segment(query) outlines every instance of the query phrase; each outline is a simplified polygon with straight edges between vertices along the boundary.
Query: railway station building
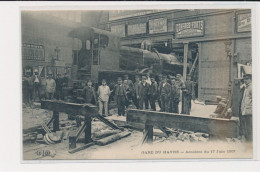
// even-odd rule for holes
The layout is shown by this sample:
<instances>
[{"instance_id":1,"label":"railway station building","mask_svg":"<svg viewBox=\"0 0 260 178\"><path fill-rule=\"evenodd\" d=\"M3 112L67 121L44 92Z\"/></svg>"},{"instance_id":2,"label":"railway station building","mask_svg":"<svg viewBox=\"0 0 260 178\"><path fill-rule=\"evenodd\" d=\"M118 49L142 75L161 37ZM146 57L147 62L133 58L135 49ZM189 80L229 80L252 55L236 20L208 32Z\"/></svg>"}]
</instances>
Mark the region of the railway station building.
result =
<instances>
[{"instance_id":1,"label":"railway station building","mask_svg":"<svg viewBox=\"0 0 260 178\"><path fill-rule=\"evenodd\" d=\"M119 35L121 44L120 45L146 49L146 45L151 44L152 48L156 48L161 53L172 54L178 57L183 63L183 79L185 80L188 73L192 74L193 80L197 82L197 96L200 101L211 100L215 100L217 96L227 97L230 85L230 81L241 76L238 64L251 65L252 61L251 34L251 11L247 9L217 9L179 10L154 10L132 11L110 11L108 14L108 21L99 25L103 28ZM192 69L195 71L190 71Z\"/></svg>"}]
</instances>

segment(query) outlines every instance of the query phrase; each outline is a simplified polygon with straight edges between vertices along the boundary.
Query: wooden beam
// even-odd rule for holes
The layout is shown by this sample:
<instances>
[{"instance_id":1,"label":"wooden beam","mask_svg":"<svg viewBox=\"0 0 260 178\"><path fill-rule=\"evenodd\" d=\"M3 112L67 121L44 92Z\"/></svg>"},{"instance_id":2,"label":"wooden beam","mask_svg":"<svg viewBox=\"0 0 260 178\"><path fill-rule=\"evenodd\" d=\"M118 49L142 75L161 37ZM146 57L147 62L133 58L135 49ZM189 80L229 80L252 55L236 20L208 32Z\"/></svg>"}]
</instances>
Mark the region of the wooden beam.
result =
<instances>
[{"instance_id":1,"label":"wooden beam","mask_svg":"<svg viewBox=\"0 0 260 178\"><path fill-rule=\"evenodd\" d=\"M91 146L95 145L95 142L90 142L92 143L85 144L84 146L77 148L72 149L68 151L68 152L72 154L73 153L83 150Z\"/></svg>"},{"instance_id":2,"label":"wooden beam","mask_svg":"<svg viewBox=\"0 0 260 178\"><path fill-rule=\"evenodd\" d=\"M85 123L84 124L86 125L85 132L85 142L86 144L92 142L91 135L91 124L92 120L91 117L85 116L85 122L84 120Z\"/></svg>"},{"instance_id":3,"label":"wooden beam","mask_svg":"<svg viewBox=\"0 0 260 178\"><path fill-rule=\"evenodd\" d=\"M149 144L152 144L153 142L153 125L147 125L146 123L143 137L142 144L147 144L145 143Z\"/></svg>"},{"instance_id":4,"label":"wooden beam","mask_svg":"<svg viewBox=\"0 0 260 178\"><path fill-rule=\"evenodd\" d=\"M63 112L68 114L77 115L87 115L91 117L93 117L97 115L98 114L98 110L97 106L90 104L85 104L71 103L62 101L46 100L45 101L41 101L41 108L44 109L51 110L59 112Z\"/></svg>"},{"instance_id":5,"label":"wooden beam","mask_svg":"<svg viewBox=\"0 0 260 178\"><path fill-rule=\"evenodd\" d=\"M53 130L54 132L59 131L59 112L55 111L53 111L53 119L54 117L53 124Z\"/></svg>"},{"instance_id":6,"label":"wooden beam","mask_svg":"<svg viewBox=\"0 0 260 178\"><path fill-rule=\"evenodd\" d=\"M165 127L190 131L207 133L214 136L227 137L234 137L232 138L238 137L238 133L239 129L237 122L232 120L217 118L211 118L199 117L181 114L170 113L151 111L141 110L137 110L133 109L128 111L127 116L127 123L130 125L141 124L145 126L148 122L149 124L155 127Z\"/></svg>"}]
</instances>

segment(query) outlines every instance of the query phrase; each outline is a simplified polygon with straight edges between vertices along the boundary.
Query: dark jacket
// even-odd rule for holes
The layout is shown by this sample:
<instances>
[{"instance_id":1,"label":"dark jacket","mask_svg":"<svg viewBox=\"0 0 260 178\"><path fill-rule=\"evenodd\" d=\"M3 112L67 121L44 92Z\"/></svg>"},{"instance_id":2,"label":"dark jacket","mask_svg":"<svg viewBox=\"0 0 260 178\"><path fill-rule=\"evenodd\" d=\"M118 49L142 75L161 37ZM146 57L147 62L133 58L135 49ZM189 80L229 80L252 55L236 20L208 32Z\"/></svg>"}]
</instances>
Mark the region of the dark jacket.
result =
<instances>
[{"instance_id":1,"label":"dark jacket","mask_svg":"<svg viewBox=\"0 0 260 178\"><path fill-rule=\"evenodd\" d=\"M180 100L180 89L178 85L177 84L173 84L172 86L171 84L171 88L170 97L171 101L179 102Z\"/></svg>"},{"instance_id":2,"label":"dark jacket","mask_svg":"<svg viewBox=\"0 0 260 178\"><path fill-rule=\"evenodd\" d=\"M93 87L90 87L86 86L85 88L84 86L83 93L83 98L84 98L86 103L93 103L93 99L97 105L97 100L95 90Z\"/></svg>"},{"instance_id":3,"label":"dark jacket","mask_svg":"<svg viewBox=\"0 0 260 178\"><path fill-rule=\"evenodd\" d=\"M166 85L164 87L162 82L159 87L159 96L162 97L160 96L165 96L169 98L170 99L171 85L168 83L164 84Z\"/></svg>"},{"instance_id":4,"label":"dark jacket","mask_svg":"<svg viewBox=\"0 0 260 178\"><path fill-rule=\"evenodd\" d=\"M187 94L191 96L193 100L195 96L194 87L194 82L192 81L186 81L184 86L183 89L186 90Z\"/></svg>"},{"instance_id":5,"label":"dark jacket","mask_svg":"<svg viewBox=\"0 0 260 178\"><path fill-rule=\"evenodd\" d=\"M242 106L240 107L241 111L240 111L242 115L252 115L252 84L248 84L250 85L248 86L244 89L243 94L242 100L240 105Z\"/></svg>"},{"instance_id":6,"label":"dark jacket","mask_svg":"<svg viewBox=\"0 0 260 178\"><path fill-rule=\"evenodd\" d=\"M140 98L143 98L148 96L149 95L150 85L151 84L145 83L145 84L144 86L142 82L138 84L137 96Z\"/></svg>"},{"instance_id":7,"label":"dark jacket","mask_svg":"<svg viewBox=\"0 0 260 178\"><path fill-rule=\"evenodd\" d=\"M122 83L121 86L118 84L116 84L114 88L115 94L115 100L117 101L118 96L125 96L123 97L127 98L126 91L126 89L124 85Z\"/></svg>"},{"instance_id":8,"label":"dark jacket","mask_svg":"<svg viewBox=\"0 0 260 178\"><path fill-rule=\"evenodd\" d=\"M34 74L32 77L32 82L34 85L34 82L36 78L36 77ZM37 76L38 77L39 83L40 85L42 81L40 75Z\"/></svg>"},{"instance_id":9,"label":"dark jacket","mask_svg":"<svg viewBox=\"0 0 260 178\"><path fill-rule=\"evenodd\" d=\"M61 90L63 85L63 78L56 78L55 83L56 81L56 90Z\"/></svg>"},{"instance_id":10,"label":"dark jacket","mask_svg":"<svg viewBox=\"0 0 260 178\"><path fill-rule=\"evenodd\" d=\"M150 86L149 94L153 96L156 96L158 93L158 86L156 81L154 82L152 82Z\"/></svg>"}]
</instances>

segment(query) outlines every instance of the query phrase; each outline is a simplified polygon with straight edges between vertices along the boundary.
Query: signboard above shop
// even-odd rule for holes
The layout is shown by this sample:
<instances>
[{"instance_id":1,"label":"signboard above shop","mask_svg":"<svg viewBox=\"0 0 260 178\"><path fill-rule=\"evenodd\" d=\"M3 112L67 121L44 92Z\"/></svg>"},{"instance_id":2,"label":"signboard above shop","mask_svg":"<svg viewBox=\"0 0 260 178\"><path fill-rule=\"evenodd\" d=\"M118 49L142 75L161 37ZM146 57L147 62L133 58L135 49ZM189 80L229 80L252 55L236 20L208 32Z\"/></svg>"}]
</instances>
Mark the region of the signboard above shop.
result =
<instances>
[{"instance_id":1,"label":"signboard above shop","mask_svg":"<svg viewBox=\"0 0 260 178\"><path fill-rule=\"evenodd\" d=\"M246 13L244 14L238 14L237 17L237 32L244 32L251 31L251 13Z\"/></svg>"},{"instance_id":2,"label":"signboard above shop","mask_svg":"<svg viewBox=\"0 0 260 178\"><path fill-rule=\"evenodd\" d=\"M116 34L120 36L121 37L125 37L125 24L120 24L122 25L117 25L111 26L111 32Z\"/></svg>"},{"instance_id":3,"label":"signboard above shop","mask_svg":"<svg viewBox=\"0 0 260 178\"><path fill-rule=\"evenodd\" d=\"M140 23L138 24L128 25L127 32L128 30L128 35L142 34L146 33L146 23Z\"/></svg>"},{"instance_id":4,"label":"signboard above shop","mask_svg":"<svg viewBox=\"0 0 260 178\"><path fill-rule=\"evenodd\" d=\"M167 9L160 9L156 10L117 10L109 11L109 21L121 19L125 18L134 17L140 17L140 16L149 14L161 12L163 11L167 11Z\"/></svg>"},{"instance_id":5,"label":"signboard above shop","mask_svg":"<svg viewBox=\"0 0 260 178\"><path fill-rule=\"evenodd\" d=\"M158 18L160 19L155 19L149 20L149 34L151 34L162 33L167 32L167 19L165 18Z\"/></svg>"},{"instance_id":6,"label":"signboard above shop","mask_svg":"<svg viewBox=\"0 0 260 178\"><path fill-rule=\"evenodd\" d=\"M192 37L203 36L204 34L204 21L202 20L198 21L196 21L181 23L175 25L175 37L178 38Z\"/></svg>"},{"instance_id":7,"label":"signboard above shop","mask_svg":"<svg viewBox=\"0 0 260 178\"><path fill-rule=\"evenodd\" d=\"M44 51L44 46L40 45L32 44L23 43L22 48L22 52L23 60L44 60L45 50Z\"/></svg>"}]
</instances>

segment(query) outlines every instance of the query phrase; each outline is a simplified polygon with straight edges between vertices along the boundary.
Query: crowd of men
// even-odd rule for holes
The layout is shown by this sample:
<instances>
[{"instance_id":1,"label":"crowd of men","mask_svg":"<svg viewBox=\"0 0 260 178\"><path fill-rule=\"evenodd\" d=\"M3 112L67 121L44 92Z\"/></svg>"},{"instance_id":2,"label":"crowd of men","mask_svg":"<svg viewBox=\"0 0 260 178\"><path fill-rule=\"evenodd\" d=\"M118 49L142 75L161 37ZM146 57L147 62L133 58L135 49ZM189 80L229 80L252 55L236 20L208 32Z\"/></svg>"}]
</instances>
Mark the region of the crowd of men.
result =
<instances>
[{"instance_id":1,"label":"crowd of men","mask_svg":"<svg viewBox=\"0 0 260 178\"><path fill-rule=\"evenodd\" d=\"M98 91L96 93L91 81L91 80L88 81L86 86L83 91L83 97L86 103L97 104L99 105L99 115L109 116L108 104L113 94L114 98L117 105L118 112L118 116L124 116L126 108L132 103L138 109L150 109L156 111L157 101L160 108L158 111L164 112L179 113L179 102L182 102L182 114L190 114L191 104L191 100L194 99L194 82L191 81L191 77L187 76L186 82L183 81L180 74L173 76L159 75L158 83L155 79L154 75L147 74L142 76L136 75L134 84L128 77L128 75L124 75L124 77L119 77L116 84L111 91L110 88L107 84L106 80L102 79L102 85L98 87Z\"/></svg>"},{"instance_id":2,"label":"crowd of men","mask_svg":"<svg viewBox=\"0 0 260 178\"><path fill-rule=\"evenodd\" d=\"M86 103L94 104L99 106L99 115L109 116L108 104L112 97L117 104L118 112L118 116L124 116L126 108L131 104L134 104L137 109L150 109L154 111L158 110L162 112L180 113L179 108L179 102L182 102L182 107L181 114L190 114L191 104L191 100L194 99L194 86L190 76L188 74L186 82L182 81L182 77L179 73L175 76L159 75L158 78L154 75L148 73L141 76L136 74L134 83L127 75L117 78L117 84L111 88L107 85L107 81L103 79L101 84L96 91L91 80L88 80L86 85L83 90L82 95ZM54 79L52 73L48 73L47 78L43 84L41 77L40 77L37 68L31 77L28 72L23 79L24 95L25 102L35 101L38 97L40 102L43 98L51 100L52 99L63 100L62 88L68 85L68 80L65 74L62 78L61 74L57 74L56 80ZM40 87L44 86L44 94L41 93L42 89ZM156 103L158 103L159 109L158 108Z\"/></svg>"},{"instance_id":3,"label":"crowd of men","mask_svg":"<svg viewBox=\"0 0 260 178\"><path fill-rule=\"evenodd\" d=\"M37 69L35 69L33 74L32 77L30 72L26 72L24 77L23 78L23 98L25 103L29 103L32 101L41 101L43 97L44 98L50 100L55 98L59 100L59 99L63 99L62 88L62 87L67 86L68 86L68 78L65 73L63 77L59 74L58 73L56 79L53 78L53 76L52 72L49 72L45 81L43 81Z\"/></svg>"}]
</instances>

